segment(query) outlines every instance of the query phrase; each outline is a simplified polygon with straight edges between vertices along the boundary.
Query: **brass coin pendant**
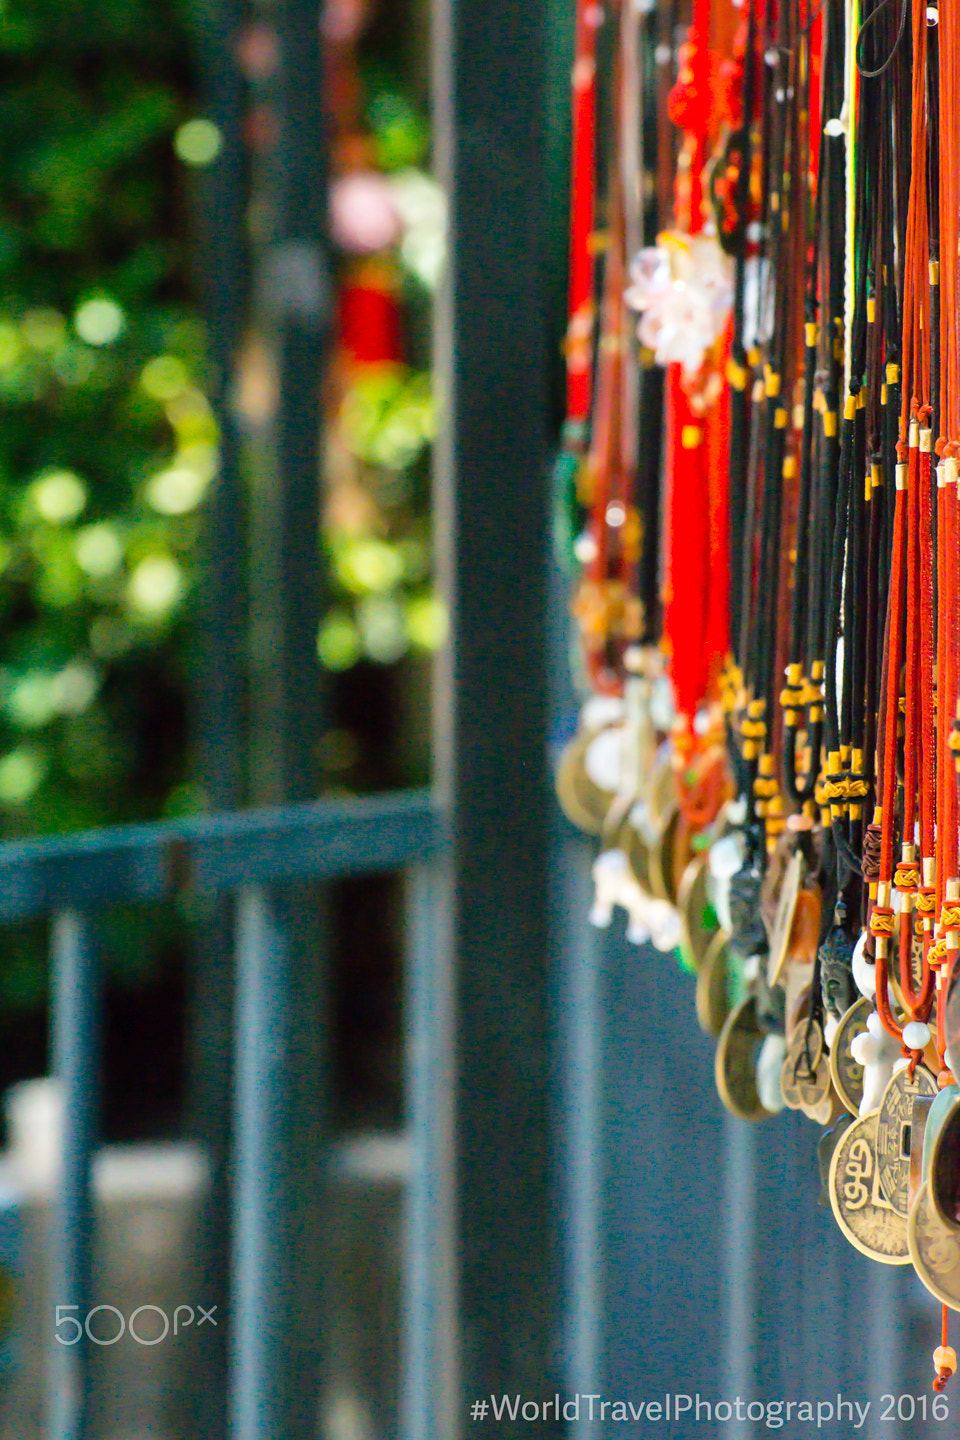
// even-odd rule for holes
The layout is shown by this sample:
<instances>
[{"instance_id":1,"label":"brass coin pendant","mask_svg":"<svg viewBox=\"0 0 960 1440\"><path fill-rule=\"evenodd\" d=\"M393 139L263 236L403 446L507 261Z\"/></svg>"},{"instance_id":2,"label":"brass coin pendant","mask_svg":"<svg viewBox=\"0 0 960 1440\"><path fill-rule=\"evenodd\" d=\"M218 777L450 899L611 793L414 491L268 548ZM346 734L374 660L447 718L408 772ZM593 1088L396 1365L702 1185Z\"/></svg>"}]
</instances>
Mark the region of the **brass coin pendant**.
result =
<instances>
[{"instance_id":1,"label":"brass coin pendant","mask_svg":"<svg viewBox=\"0 0 960 1440\"><path fill-rule=\"evenodd\" d=\"M630 871L633 877L641 887L649 893L649 852L647 842L628 816L619 827L611 846L620 849L626 854Z\"/></svg>"},{"instance_id":2,"label":"brass coin pendant","mask_svg":"<svg viewBox=\"0 0 960 1440\"><path fill-rule=\"evenodd\" d=\"M944 1029L946 1046L956 1061L960 1053L960 965L954 970L948 986L945 1004Z\"/></svg>"},{"instance_id":3,"label":"brass coin pendant","mask_svg":"<svg viewBox=\"0 0 960 1440\"><path fill-rule=\"evenodd\" d=\"M775 915L769 938L769 953L767 973L768 984L773 985L779 982L788 958L791 933L801 885L803 870L803 858L798 849L792 855L786 868L780 888Z\"/></svg>"},{"instance_id":4,"label":"brass coin pendant","mask_svg":"<svg viewBox=\"0 0 960 1440\"><path fill-rule=\"evenodd\" d=\"M696 979L695 1000L697 1019L702 1030L708 1035L719 1036L729 1012L729 1004L727 990L727 958L726 949L728 934L721 930L715 933L708 947Z\"/></svg>"},{"instance_id":5,"label":"brass coin pendant","mask_svg":"<svg viewBox=\"0 0 960 1440\"><path fill-rule=\"evenodd\" d=\"M814 1093L821 1061L823 1057L823 1033L817 1021L810 1023L809 1033L807 1019L801 1019L794 1027L790 1036L781 1074L781 1092L785 1105L794 1110L804 1108L804 1102Z\"/></svg>"},{"instance_id":6,"label":"brass coin pendant","mask_svg":"<svg viewBox=\"0 0 960 1440\"><path fill-rule=\"evenodd\" d=\"M677 793L675 776L668 746L662 746L649 773L646 791L647 804L654 823L662 829L671 807L676 804Z\"/></svg>"},{"instance_id":7,"label":"brass coin pendant","mask_svg":"<svg viewBox=\"0 0 960 1440\"><path fill-rule=\"evenodd\" d=\"M880 1263L895 1265L909 1263L905 1221L885 1199L879 1185L876 1152L877 1112L874 1111L850 1125L839 1141L831 1162L828 1190L833 1213L841 1232L857 1250Z\"/></svg>"},{"instance_id":8,"label":"brass coin pendant","mask_svg":"<svg viewBox=\"0 0 960 1440\"><path fill-rule=\"evenodd\" d=\"M844 1111L832 1127L819 1138L817 1148L820 1179L820 1192L817 1203L823 1208L830 1209L829 1188L829 1176L833 1155L844 1133L854 1122L853 1117Z\"/></svg>"},{"instance_id":9,"label":"brass coin pendant","mask_svg":"<svg viewBox=\"0 0 960 1440\"><path fill-rule=\"evenodd\" d=\"M673 884L676 839L681 817L678 806L674 804L663 816L663 828L658 842L649 849L649 877L652 894L657 898L675 904L676 896Z\"/></svg>"},{"instance_id":10,"label":"brass coin pendant","mask_svg":"<svg viewBox=\"0 0 960 1440\"><path fill-rule=\"evenodd\" d=\"M910 1210L907 1225L909 1255L919 1279L936 1298L953 1310L960 1310L960 1233L946 1227L931 1202L928 1184L923 1183Z\"/></svg>"},{"instance_id":11,"label":"brass coin pendant","mask_svg":"<svg viewBox=\"0 0 960 1440\"><path fill-rule=\"evenodd\" d=\"M940 1089L937 1096L932 1102L924 1124L922 1136L921 1181L927 1180L931 1173L933 1147L943 1125L960 1098L960 1088L955 1083Z\"/></svg>"},{"instance_id":12,"label":"brass coin pendant","mask_svg":"<svg viewBox=\"0 0 960 1440\"><path fill-rule=\"evenodd\" d=\"M769 1113L760 1100L756 1080L756 1062L764 1036L757 1017L756 996L748 995L728 1015L720 1035L715 1056L715 1079L719 1095L725 1107L734 1115L745 1120L756 1121L767 1117Z\"/></svg>"},{"instance_id":13,"label":"brass coin pendant","mask_svg":"<svg viewBox=\"0 0 960 1440\"><path fill-rule=\"evenodd\" d=\"M705 923L705 914L709 902L707 887L709 873L707 855L702 853L689 862L684 871L677 895L677 908L681 929L681 945L696 971L700 969L715 931Z\"/></svg>"},{"instance_id":14,"label":"brass coin pendant","mask_svg":"<svg viewBox=\"0 0 960 1440\"><path fill-rule=\"evenodd\" d=\"M918 1097L913 1103L910 1143L910 1162L908 1196L908 1214L914 1203L920 1188L926 1178L923 1167L923 1155L927 1125L934 1099L926 1097Z\"/></svg>"},{"instance_id":15,"label":"brass coin pendant","mask_svg":"<svg viewBox=\"0 0 960 1440\"><path fill-rule=\"evenodd\" d=\"M929 1149L929 1171L927 1177L929 1199L942 1225L954 1235L960 1234L960 1104L954 1103L949 1108Z\"/></svg>"},{"instance_id":16,"label":"brass coin pendant","mask_svg":"<svg viewBox=\"0 0 960 1440\"><path fill-rule=\"evenodd\" d=\"M800 1085L800 1109L808 1118L821 1125L827 1124L832 1116L834 1100L830 1078L829 1059L827 1054L822 1054L813 1075L805 1076L801 1074Z\"/></svg>"},{"instance_id":17,"label":"brass coin pendant","mask_svg":"<svg viewBox=\"0 0 960 1440\"><path fill-rule=\"evenodd\" d=\"M587 747L594 737L592 733L580 732L564 748L556 771L555 788L558 801L567 819L577 828L588 834L596 835L601 833L611 798L592 784L585 770L585 756Z\"/></svg>"},{"instance_id":18,"label":"brass coin pendant","mask_svg":"<svg viewBox=\"0 0 960 1440\"><path fill-rule=\"evenodd\" d=\"M856 1036L867 1031L867 1019L873 1008L872 1001L862 996L842 1015L835 1033L830 1053L830 1067L832 1081L837 1094L846 1109L854 1116L859 1116L859 1108L863 1098L863 1068L851 1055L851 1043Z\"/></svg>"},{"instance_id":19,"label":"brass coin pendant","mask_svg":"<svg viewBox=\"0 0 960 1440\"><path fill-rule=\"evenodd\" d=\"M906 1065L894 1074L884 1092L877 1118L876 1154L880 1187L886 1199L903 1219L907 1217L910 1168L911 1134L914 1101L921 1097L932 1099L937 1095L937 1080L924 1066L917 1064L912 1081Z\"/></svg>"}]
</instances>

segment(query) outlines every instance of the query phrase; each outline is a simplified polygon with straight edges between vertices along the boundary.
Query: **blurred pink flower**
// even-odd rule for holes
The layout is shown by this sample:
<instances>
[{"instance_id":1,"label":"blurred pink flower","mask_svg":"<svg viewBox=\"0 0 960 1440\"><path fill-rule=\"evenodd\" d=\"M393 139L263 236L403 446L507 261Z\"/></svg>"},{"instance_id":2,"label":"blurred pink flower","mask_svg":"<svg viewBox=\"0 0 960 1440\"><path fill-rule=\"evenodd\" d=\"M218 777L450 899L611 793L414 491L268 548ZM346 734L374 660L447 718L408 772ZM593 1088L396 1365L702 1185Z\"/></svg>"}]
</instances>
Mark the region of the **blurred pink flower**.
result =
<instances>
[{"instance_id":1,"label":"blurred pink flower","mask_svg":"<svg viewBox=\"0 0 960 1440\"><path fill-rule=\"evenodd\" d=\"M698 373L708 350L724 332L732 304L732 280L729 261L714 238L705 236L689 237L670 236L666 245L639 251L629 266L632 283L623 296L627 305L641 314L637 333L642 343L653 351L658 364L680 363L689 378Z\"/></svg>"},{"instance_id":2,"label":"blurred pink flower","mask_svg":"<svg viewBox=\"0 0 960 1440\"><path fill-rule=\"evenodd\" d=\"M325 39L334 43L346 43L356 40L364 27L368 10L367 0L325 0L322 9L321 29Z\"/></svg>"},{"instance_id":3,"label":"blurred pink flower","mask_svg":"<svg viewBox=\"0 0 960 1440\"><path fill-rule=\"evenodd\" d=\"M384 177L373 171L360 171L337 178L332 182L330 200L330 219L332 239L341 248L354 254L370 254L385 249L398 239L401 231L401 220L393 200L389 183Z\"/></svg>"}]
</instances>

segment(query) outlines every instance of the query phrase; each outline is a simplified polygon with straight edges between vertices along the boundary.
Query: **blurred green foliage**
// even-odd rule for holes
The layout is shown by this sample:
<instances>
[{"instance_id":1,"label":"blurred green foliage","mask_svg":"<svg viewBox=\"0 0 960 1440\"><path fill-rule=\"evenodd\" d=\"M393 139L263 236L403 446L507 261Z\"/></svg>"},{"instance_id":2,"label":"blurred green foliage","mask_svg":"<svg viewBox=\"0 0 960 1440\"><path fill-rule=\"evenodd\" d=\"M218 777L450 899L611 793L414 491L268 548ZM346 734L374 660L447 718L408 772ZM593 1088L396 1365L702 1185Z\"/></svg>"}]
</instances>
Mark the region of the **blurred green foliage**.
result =
<instances>
[{"instance_id":1,"label":"blurred green foliage","mask_svg":"<svg viewBox=\"0 0 960 1440\"><path fill-rule=\"evenodd\" d=\"M184 739L185 602L190 595L199 503L216 467L216 428L203 392L204 340L188 274L188 221L171 136L194 109L186 32L176 7L153 0L114 0L94 13L70 0L10 0L0 15L0 714L0 828L6 832L57 830L191 807Z\"/></svg>"},{"instance_id":2,"label":"blurred green foliage","mask_svg":"<svg viewBox=\"0 0 960 1440\"><path fill-rule=\"evenodd\" d=\"M94 11L71 0L7 0L0 12L0 836L50 832L193 811L203 803L190 771L188 711L194 630L191 623L203 497L217 470L217 429L206 395L205 335L191 269L190 167L214 159L219 137L201 113L191 62L189 0L111 0ZM330 443L346 460L348 503L338 506L334 478L328 517L330 608L318 631L318 659L341 672L365 659L391 665L410 649L432 649L444 635L444 617L431 593L427 475L435 415L425 357L430 297L442 250L443 209L437 189L421 170L429 133L387 59L379 55L363 68L364 114L375 164L390 176L403 229L389 256L403 297L410 364L370 368L349 380ZM0 971L0 1000L21 1008L40 999L44 973L41 936L22 934ZM131 981L151 963L136 922L118 916L110 946L116 971Z\"/></svg>"}]
</instances>

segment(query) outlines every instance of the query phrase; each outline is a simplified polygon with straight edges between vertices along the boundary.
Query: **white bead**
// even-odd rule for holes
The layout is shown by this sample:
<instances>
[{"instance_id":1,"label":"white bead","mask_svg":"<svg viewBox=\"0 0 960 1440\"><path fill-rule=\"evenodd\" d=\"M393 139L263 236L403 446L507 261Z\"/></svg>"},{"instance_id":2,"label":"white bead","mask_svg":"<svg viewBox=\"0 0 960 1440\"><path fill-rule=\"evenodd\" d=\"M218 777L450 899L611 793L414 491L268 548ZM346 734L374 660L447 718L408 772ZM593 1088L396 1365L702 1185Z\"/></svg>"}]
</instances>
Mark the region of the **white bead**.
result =
<instances>
[{"instance_id":1,"label":"white bead","mask_svg":"<svg viewBox=\"0 0 960 1440\"><path fill-rule=\"evenodd\" d=\"M879 1040L883 1039L885 1032L879 1013L873 1010L867 1018L867 1028L868 1032Z\"/></svg>"},{"instance_id":2,"label":"white bead","mask_svg":"<svg viewBox=\"0 0 960 1440\"><path fill-rule=\"evenodd\" d=\"M952 1373L957 1370L957 1358L954 1349L950 1347L939 1346L933 1353L933 1362L936 1370L947 1369Z\"/></svg>"},{"instance_id":3,"label":"white bead","mask_svg":"<svg viewBox=\"0 0 960 1440\"><path fill-rule=\"evenodd\" d=\"M875 967L864 958L864 949L867 937L864 931L857 941L854 948L851 962L854 981L861 995L867 998L873 998L876 990Z\"/></svg>"},{"instance_id":4,"label":"white bead","mask_svg":"<svg viewBox=\"0 0 960 1440\"><path fill-rule=\"evenodd\" d=\"M924 1050L931 1039L931 1031L927 1024L917 1021L911 1021L903 1027L903 1042L909 1050Z\"/></svg>"},{"instance_id":5,"label":"white bead","mask_svg":"<svg viewBox=\"0 0 960 1440\"><path fill-rule=\"evenodd\" d=\"M841 136L845 133L845 127L843 121L838 118L832 118L825 123L824 132L829 138L837 138Z\"/></svg>"},{"instance_id":6,"label":"white bead","mask_svg":"<svg viewBox=\"0 0 960 1440\"><path fill-rule=\"evenodd\" d=\"M763 967L763 963L760 956L756 955L752 955L744 960L742 968L743 981L749 985L749 984L757 980Z\"/></svg>"},{"instance_id":7,"label":"white bead","mask_svg":"<svg viewBox=\"0 0 960 1440\"><path fill-rule=\"evenodd\" d=\"M839 1026L839 1018L833 1014L828 1012L825 1019L823 1029L824 1041L828 1049L832 1049L833 1041Z\"/></svg>"}]
</instances>

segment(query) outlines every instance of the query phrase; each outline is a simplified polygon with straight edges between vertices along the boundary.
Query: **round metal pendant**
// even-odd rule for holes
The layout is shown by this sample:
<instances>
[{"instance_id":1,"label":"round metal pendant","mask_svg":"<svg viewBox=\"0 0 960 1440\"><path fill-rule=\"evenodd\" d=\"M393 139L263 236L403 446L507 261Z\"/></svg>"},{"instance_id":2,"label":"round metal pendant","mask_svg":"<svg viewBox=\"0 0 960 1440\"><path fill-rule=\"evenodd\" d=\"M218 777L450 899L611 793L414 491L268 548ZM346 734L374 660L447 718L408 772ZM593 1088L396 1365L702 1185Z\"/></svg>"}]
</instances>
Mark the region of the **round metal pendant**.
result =
<instances>
[{"instance_id":1,"label":"round metal pendant","mask_svg":"<svg viewBox=\"0 0 960 1440\"><path fill-rule=\"evenodd\" d=\"M650 867L649 871L651 890L655 897L675 905L677 894L677 866L678 840L681 824L680 808L674 803L664 816L664 826L659 840L649 851Z\"/></svg>"},{"instance_id":2,"label":"round metal pendant","mask_svg":"<svg viewBox=\"0 0 960 1440\"><path fill-rule=\"evenodd\" d=\"M699 971L716 931L716 926L708 926L706 919L709 903L707 889L709 874L707 853L702 853L689 862L683 873L677 895L677 909L681 927L681 945L694 969Z\"/></svg>"},{"instance_id":3,"label":"round metal pendant","mask_svg":"<svg viewBox=\"0 0 960 1440\"><path fill-rule=\"evenodd\" d=\"M936 1298L953 1310L960 1310L960 1233L946 1226L933 1205L928 1186L925 1182L920 1188L910 1211L907 1223L907 1235L909 1255L919 1279Z\"/></svg>"},{"instance_id":4,"label":"round metal pendant","mask_svg":"<svg viewBox=\"0 0 960 1440\"><path fill-rule=\"evenodd\" d=\"M908 1216L926 1176L923 1166L923 1155L925 1147L925 1139L928 1122L935 1099L926 1097L918 1097L913 1104L911 1128L909 1181L908 1190Z\"/></svg>"},{"instance_id":5,"label":"round metal pendant","mask_svg":"<svg viewBox=\"0 0 960 1440\"><path fill-rule=\"evenodd\" d=\"M821 1125L825 1125L829 1123L834 1113L834 1100L830 1078L829 1057L825 1052L820 1058L812 1074L804 1076L802 1069L799 1078L800 1109L808 1118Z\"/></svg>"},{"instance_id":6,"label":"round metal pendant","mask_svg":"<svg viewBox=\"0 0 960 1440\"><path fill-rule=\"evenodd\" d=\"M884 1092L877 1118L877 1135L876 1152L880 1186L886 1199L903 1219L907 1217L910 1169L911 1135L914 1101L921 1097L933 1099L937 1092L936 1078L922 1065L917 1065L912 1080L906 1066L893 1075Z\"/></svg>"},{"instance_id":7,"label":"round metal pendant","mask_svg":"<svg viewBox=\"0 0 960 1440\"><path fill-rule=\"evenodd\" d=\"M860 997L844 1014L840 1020L830 1051L830 1066L832 1082L839 1098L847 1110L854 1116L859 1116L859 1108L863 1098L863 1067L855 1061L851 1052L851 1043L856 1036L867 1031L867 1018L872 1013L873 1002L865 997Z\"/></svg>"},{"instance_id":8,"label":"round metal pendant","mask_svg":"<svg viewBox=\"0 0 960 1440\"><path fill-rule=\"evenodd\" d=\"M947 1086L940 1090L932 1102L926 1118L922 1137L921 1180L925 1181L930 1177L933 1147L945 1120L960 1097L960 1088L956 1084Z\"/></svg>"},{"instance_id":9,"label":"round metal pendant","mask_svg":"<svg viewBox=\"0 0 960 1440\"><path fill-rule=\"evenodd\" d=\"M637 883L647 892L651 893L649 874L650 864L648 843L628 817L621 822L611 843L611 848L619 848L626 854L630 871Z\"/></svg>"},{"instance_id":10,"label":"round metal pendant","mask_svg":"<svg viewBox=\"0 0 960 1440\"><path fill-rule=\"evenodd\" d=\"M879 1185L876 1152L877 1112L873 1112L850 1125L839 1141L831 1162L829 1181L829 1191L831 1207L840 1230L854 1247L880 1263L896 1265L909 1263L905 1221L885 1199Z\"/></svg>"},{"instance_id":11,"label":"round metal pendant","mask_svg":"<svg viewBox=\"0 0 960 1440\"><path fill-rule=\"evenodd\" d=\"M803 874L803 857L798 849L792 855L784 868L776 899L775 911L769 926L769 950L767 974L768 984L773 985L780 981L790 953L790 940Z\"/></svg>"},{"instance_id":12,"label":"round metal pendant","mask_svg":"<svg viewBox=\"0 0 960 1440\"><path fill-rule=\"evenodd\" d=\"M676 780L668 746L660 750L651 769L646 793L647 805L653 821L663 829L669 811L677 804L677 789Z\"/></svg>"},{"instance_id":13,"label":"round metal pendant","mask_svg":"<svg viewBox=\"0 0 960 1440\"><path fill-rule=\"evenodd\" d=\"M960 1053L960 966L956 966L947 988L944 1017L944 1032L947 1051L951 1053L955 1061Z\"/></svg>"},{"instance_id":14,"label":"round metal pendant","mask_svg":"<svg viewBox=\"0 0 960 1440\"><path fill-rule=\"evenodd\" d=\"M727 933L721 930L714 934L708 946L697 976L695 994L696 1013L699 1025L706 1034L716 1037L720 1035L729 1012L727 964Z\"/></svg>"},{"instance_id":15,"label":"round metal pendant","mask_svg":"<svg viewBox=\"0 0 960 1440\"><path fill-rule=\"evenodd\" d=\"M781 1093L785 1104L790 1108L796 1110L804 1108L804 1103L816 1104L823 1099L821 1070L825 1068L823 1052L823 1035L820 1025L815 1021L809 1022L802 1018L794 1028L788 1042L781 1077ZM826 1082L829 1089L829 1070L826 1070Z\"/></svg>"},{"instance_id":16,"label":"round metal pendant","mask_svg":"<svg viewBox=\"0 0 960 1440\"><path fill-rule=\"evenodd\" d=\"M927 1179L929 1199L942 1225L954 1235L960 1234L960 1104L954 1103L947 1110L929 1148L929 1169Z\"/></svg>"},{"instance_id":17,"label":"round metal pendant","mask_svg":"<svg viewBox=\"0 0 960 1440\"><path fill-rule=\"evenodd\" d=\"M564 748L556 771L555 788L558 801L567 819L577 828L592 836L600 834L613 797L595 786L586 774L585 761L586 750L594 737L590 732L582 732L574 737Z\"/></svg>"},{"instance_id":18,"label":"round metal pendant","mask_svg":"<svg viewBox=\"0 0 960 1440\"><path fill-rule=\"evenodd\" d=\"M819 1138L817 1147L819 1172L821 1185L818 1203L825 1209L831 1209L829 1194L829 1178L832 1159L837 1147L846 1131L854 1123L854 1117L843 1112L836 1123Z\"/></svg>"},{"instance_id":19,"label":"round metal pendant","mask_svg":"<svg viewBox=\"0 0 960 1440\"><path fill-rule=\"evenodd\" d=\"M767 1117L771 1113L761 1104L756 1081L756 1063L765 1034L758 1023L756 997L750 994L730 1012L722 1028L715 1056L715 1079L719 1095L725 1107L734 1115L746 1120L757 1121Z\"/></svg>"}]
</instances>

